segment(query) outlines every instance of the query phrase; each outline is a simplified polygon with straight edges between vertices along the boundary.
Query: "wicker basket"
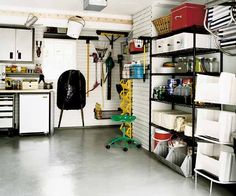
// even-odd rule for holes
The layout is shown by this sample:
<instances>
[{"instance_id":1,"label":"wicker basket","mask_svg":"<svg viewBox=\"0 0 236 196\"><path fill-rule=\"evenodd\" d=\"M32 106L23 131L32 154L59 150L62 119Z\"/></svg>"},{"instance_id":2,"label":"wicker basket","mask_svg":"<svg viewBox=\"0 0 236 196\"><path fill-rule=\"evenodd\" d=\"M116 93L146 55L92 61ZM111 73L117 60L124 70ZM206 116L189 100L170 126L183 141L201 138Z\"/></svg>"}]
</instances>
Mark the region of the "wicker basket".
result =
<instances>
[{"instance_id":1,"label":"wicker basket","mask_svg":"<svg viewBox=\"0 0 236 196\"><path fill-rule=\"evenodd\" d=\"M167 16L163 16L165 17L158 18L152 21L158 33L158 35L166 34L167 33L171 32L171 16L169 15Z\"/></svg>"}]
</instances>

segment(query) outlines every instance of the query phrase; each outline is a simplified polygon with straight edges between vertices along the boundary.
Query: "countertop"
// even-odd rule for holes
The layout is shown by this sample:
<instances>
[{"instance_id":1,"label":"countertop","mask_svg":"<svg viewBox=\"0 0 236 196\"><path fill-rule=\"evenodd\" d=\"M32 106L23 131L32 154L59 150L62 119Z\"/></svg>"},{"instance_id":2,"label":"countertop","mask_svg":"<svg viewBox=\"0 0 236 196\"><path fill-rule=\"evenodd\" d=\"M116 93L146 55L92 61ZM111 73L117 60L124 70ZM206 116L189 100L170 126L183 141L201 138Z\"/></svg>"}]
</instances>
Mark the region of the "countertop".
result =
<instances>
[{"instance_id":1,"label":"countertop","mask_svg":"<svg viewBox=\"0 0 236 196\"><path fill-rule=\"evenodd\" d=\"M0 93L7 93L5 94L14 93L20 93L18 94L23 93L50 93L55 91L52 89L42 89L28 90L8 90L0 89Z\"/></svg>"}]
</instances>

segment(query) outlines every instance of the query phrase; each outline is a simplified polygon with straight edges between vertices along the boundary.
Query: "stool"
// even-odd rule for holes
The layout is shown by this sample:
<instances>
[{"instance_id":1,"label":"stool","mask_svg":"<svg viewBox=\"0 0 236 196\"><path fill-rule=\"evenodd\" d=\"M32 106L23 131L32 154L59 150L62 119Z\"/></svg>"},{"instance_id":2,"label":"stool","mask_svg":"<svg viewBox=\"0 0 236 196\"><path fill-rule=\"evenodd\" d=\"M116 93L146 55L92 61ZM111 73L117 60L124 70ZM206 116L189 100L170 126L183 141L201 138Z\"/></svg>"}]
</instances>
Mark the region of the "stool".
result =
<instances>
[{"instance_id":1,"label":"stool","mask_svg":"<svg viewBox=\"0 0 236 196\"><path fill-rule=\"evenodd\" d=\"M111 145L116 146L114 147L119 147L123 148L123 151L128 151L129 145L129 144L133 144L136 145L137 148L141 148L141 143L138 139L132 138L127 137L126 134L126 130L127 130L125 125L129 123L133 123L136 118L135 116L123 115L114 115L110 118L114 121L118 122L122 122L123 123L122 130L122 136L116 137L109 140L105 147L108 149L110 149Z\"/></svg>"}]
</instances>

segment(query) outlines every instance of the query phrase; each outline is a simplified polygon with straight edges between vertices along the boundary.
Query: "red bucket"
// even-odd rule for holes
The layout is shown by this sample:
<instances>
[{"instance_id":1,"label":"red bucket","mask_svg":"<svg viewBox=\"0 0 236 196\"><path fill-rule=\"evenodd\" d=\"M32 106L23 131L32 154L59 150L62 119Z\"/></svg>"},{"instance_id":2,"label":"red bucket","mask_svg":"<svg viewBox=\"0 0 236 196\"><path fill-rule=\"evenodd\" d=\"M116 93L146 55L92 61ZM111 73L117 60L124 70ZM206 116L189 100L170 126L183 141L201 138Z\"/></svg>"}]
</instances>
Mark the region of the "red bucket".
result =
<instances>
[{"instance_id":1,"label":"red bucket","mask_svg":"<svg viewBox=\"0 0 236 196\"><path fill-rule=\"evenodd\" d=\"M153 134L154 146L154 150L156 146L160 141L167 141L171 139L172 135L172 134L166 131L160 130L161 129L156 129L154 135Z\"/></svg>"}]
</instances>

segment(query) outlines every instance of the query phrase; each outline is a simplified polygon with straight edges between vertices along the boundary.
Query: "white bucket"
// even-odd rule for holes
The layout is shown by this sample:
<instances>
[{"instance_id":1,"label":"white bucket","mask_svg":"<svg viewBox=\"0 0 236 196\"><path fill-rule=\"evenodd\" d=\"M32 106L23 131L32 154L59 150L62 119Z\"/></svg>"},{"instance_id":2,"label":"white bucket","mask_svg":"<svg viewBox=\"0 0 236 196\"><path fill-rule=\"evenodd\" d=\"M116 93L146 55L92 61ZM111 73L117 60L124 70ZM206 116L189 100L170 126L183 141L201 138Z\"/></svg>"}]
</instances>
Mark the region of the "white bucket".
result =
<instances>
[{"instance_id":1,"label":"white bucket","mask_svg":"<svg viewBox=\"0 0 236 196\"><path fill-rule=\"evenodd\" d=\"M81 32L83 27L84 27L85 23L85 22L83 18L79 16L77 16L69 18L68 23L67 36L74 38L76 38L76 40L79 36Z\"/></svg>"}]
</instances>

